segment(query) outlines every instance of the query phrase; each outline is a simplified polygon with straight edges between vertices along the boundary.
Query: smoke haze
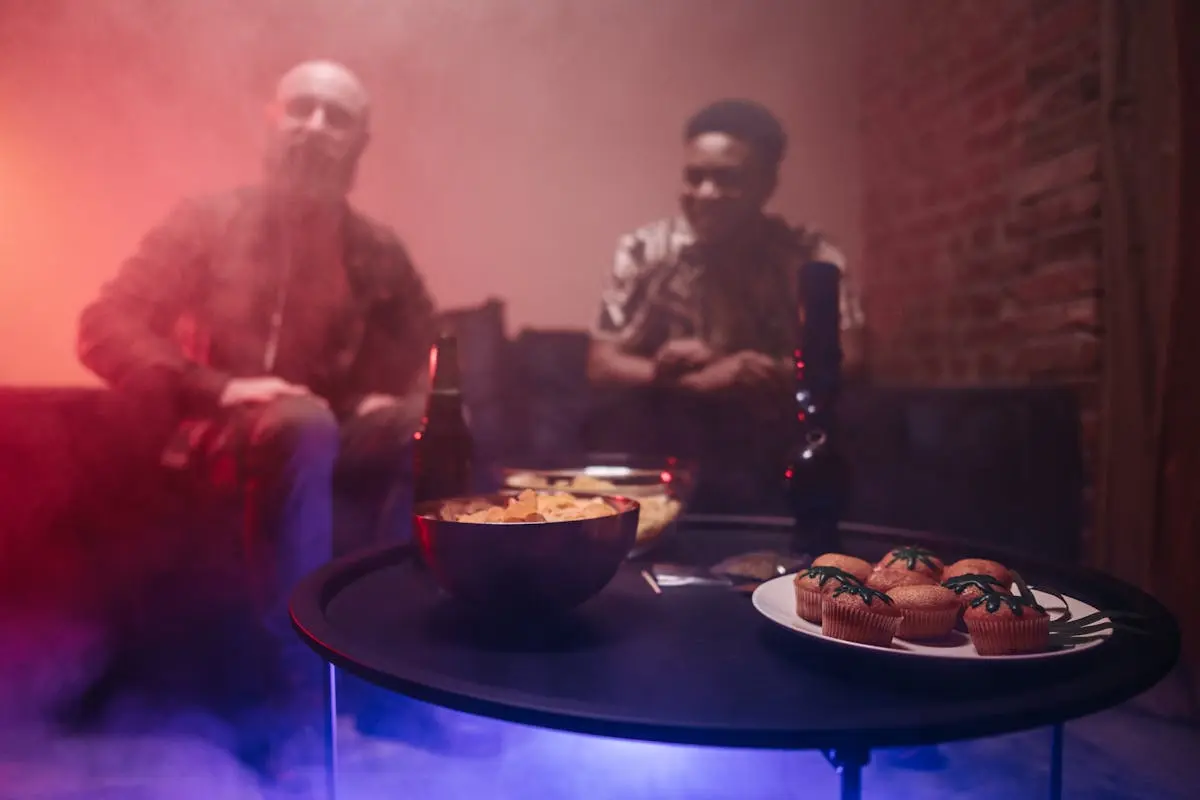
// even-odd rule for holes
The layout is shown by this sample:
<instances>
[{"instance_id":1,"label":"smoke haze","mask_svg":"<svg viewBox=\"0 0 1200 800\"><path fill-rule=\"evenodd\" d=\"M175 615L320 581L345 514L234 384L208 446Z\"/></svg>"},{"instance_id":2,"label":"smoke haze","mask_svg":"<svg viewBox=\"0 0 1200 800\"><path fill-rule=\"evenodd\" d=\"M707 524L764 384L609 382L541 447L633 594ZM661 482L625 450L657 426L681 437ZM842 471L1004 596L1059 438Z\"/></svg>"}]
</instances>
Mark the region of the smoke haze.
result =
<instances>
[{"instance_id":1,"label":"smoke haze","mask_svg":"<svg viewBox=\"0 0 1200 800\"><path fill-rule=\"evenodd\" d=\"M92 380L74 361L75 316L150 225L183 195L225 188L257 178L263 105L282 70L307 57L339 59L360 73L374 97L374 138L363 164L355 203L396 228L407 240L441 306L473 305L491 295L508 301L510 325L583 328L590 324L618 234L675 210L680 124L693 109L719 96L749 96L773 106L788 125L793 142L775 207L796 220L810 220L833 232L853 258L858 253L858 190L853 27L857 3L816 0L605 0L437 0L279 0L190 2L186 0L8 0L0 3L0 381L8 383L84 383Z\"/></svg>"},{"instance_id":2,"label":"smoke haze","mask_svg":"<svg viewBox=\"0 0 1200 800\"><path fill-rule=\"evenodd\" d=\"M441 306L454 308L496 296L507 303L511 328L590 326L618 234L674 211L682 122L698 106L722 96L748 96L770 105L787 123L792 143L776 208L794 219L819 223L838 238L853 259L859 249L854 27L857 3L844 0L237 0L0 0L0 384L93 384L75 359L76 316L146 230L183 196L227 188L257 179L264 105L283 70L314 56L342 61L360 74L373 96L373 142L362 165L355 203L403 235ZM6 611L0 619L0 797L66 797L103 784L113 797L144 797L120 776L180 776L169 797L252 797L245 774L218 752L171 740L163 731L204 735L217 744L227 733L213 720L134 707L117 709L125 738L57 741L44 724L48 714L96 675L108 653L104 630L86 615L51 610L36 617ZM69 488L44 488L34 510L44 516L71 500ZM88 572L76 555L58 570ZM151 727L160 732L152 742L133 734Z\"/></svg>"}]
</instances>

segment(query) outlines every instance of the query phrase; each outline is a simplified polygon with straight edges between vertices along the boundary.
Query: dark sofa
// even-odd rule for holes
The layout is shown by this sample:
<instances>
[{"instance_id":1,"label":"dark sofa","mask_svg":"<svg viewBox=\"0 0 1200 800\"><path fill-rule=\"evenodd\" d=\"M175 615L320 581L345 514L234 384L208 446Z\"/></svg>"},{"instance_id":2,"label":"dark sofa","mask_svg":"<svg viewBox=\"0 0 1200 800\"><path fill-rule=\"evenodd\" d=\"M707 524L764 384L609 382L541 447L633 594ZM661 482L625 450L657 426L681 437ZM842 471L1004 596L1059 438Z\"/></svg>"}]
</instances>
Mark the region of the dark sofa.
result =
<instances>
[{"instance_id":1,"label":"dark sofa","mask_svg":"<svg viewBox=\"0 0 1200 800\"><path fill-rule=\"evenodd\" d=\"M237 509L192 497L188 486L155 467L154 454L136 435L138 419L115 395L101 388L0 388L0 612L58 612L108 629L126 666L111 673L144 686L157 682L162 696L193 692L194 658L206 660L204 695L234 705L249 691L237 658L213 658L213 653L232 652L227 621L245 618L247 582L219 572L238 569ZM842 393L839 410L844 448L854 476L849 520L896 528L921 529L1016 549L1050 560L1076 561L1081 551L1083 475L1076 403L1071 390L1058 387L939 389L850 386ZM588 336L580 331L524 331L510 341L504 334L503 306L495 302L446 314L446 323L459 331L464 387L480 459L494 465L584 452L615 426L610 416L597 410L585 374ZM187 579L199 570L210 577L202 583ZM185 649L160 644L187 640Z\"/></svg>"},{"instance_id":2,"label":"dark sofa","mask_svg":"<svg viewBox=\"0 0 1200 800\"><path fill-rule=\"evenodd\" d=\"M854 475L849 519L883 526L920 529L1002 545L1054 560L1076 561L1081 551L1083 475L1076 401L1070 389L1058 387L934 389L848 386L841 397L839 411L844 447ZM0 594L31 600L78 596L98 611L114 602L108 587L125 584L148 571L160 573L188 547L187 536L169 521L187 497L152 465L152 457L129 437L130 416L105 389L0 388ZM585 374L587 335L577 331L524 331L511 340L505 338L502 305L493 303L446 315L462 339L464 384L481 459L492 464L585 451L605 419L591 417L592 401ZM188 512L189 525L196 525L196 513Z\"/></svg>"}]
</instances>

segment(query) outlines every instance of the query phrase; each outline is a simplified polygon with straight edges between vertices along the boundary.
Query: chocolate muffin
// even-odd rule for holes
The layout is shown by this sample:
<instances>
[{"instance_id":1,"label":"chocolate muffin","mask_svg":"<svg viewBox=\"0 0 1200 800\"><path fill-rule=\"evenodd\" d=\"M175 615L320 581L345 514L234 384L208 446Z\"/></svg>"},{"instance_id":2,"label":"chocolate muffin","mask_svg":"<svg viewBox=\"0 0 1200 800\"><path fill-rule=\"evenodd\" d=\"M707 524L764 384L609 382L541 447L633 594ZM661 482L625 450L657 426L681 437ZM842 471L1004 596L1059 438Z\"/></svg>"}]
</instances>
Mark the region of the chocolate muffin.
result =
<instances>
[{"instance_id":1,"label":"chocolate muffin","mask_svg":"<svg viewBox=\"0 0 1200 800\"><path fill-rule=\"evenodd\" d=\"M896 634L899 638L911 640L925 640L942 638L949 634L956 624L961 607L959 597L951 590L937 584L898 586L887 593L902 613L902 621Z\"/></svg>"},{"instance_id":2,"label":"chocolate muffin","mask_svg":"<svg viewBox=\"0 0 1200 800\"><path fill-rule=\"evenodd\" d=\"M961 575L989 575L995 578L1006 590L1010 588L1013 582L1011 574L1005 566L995 561L984 559L969 558L960 560L944 568L940 578L942 582Z\"/></svg>"},{"instance_id":3,"label":"chocolate muffin","mask_svg":"<svg viewBox=\"0 0 1200 800\"><path fill-rule=\"evenodd\" d=\"M1014 595L995 593L986 593L972 600L964 612L964 618L974 649L981 655L1004 655L1039 652L1048 648L1050 617L1041 606Z\"/></svg>"},{"instance_id":4,"label":"chocolate muffin","mask_svg":"<svg viewBox=\"0 0 1200 800\"><path fill-rule=\"evenodd\" d=\"M852 575L861 582L865 582L873 570L873 566L866 561L855 557L836 553L828 553L818 557L812 562L812 566L834 566Z\"/></svg>"},{"instance_id":5,"label":"chocolate muffin","mask_svg":"<svg viewBox=\"0 0 1200 800\"><path fill-rule=\"evenodd\" d=\"M961 574L944 580L941 585L952 591L959 597L961 605L965 608L973 600L988 593L1009 594L1011 584L1004 584L997 578L989 574Z\"/></svg>"},{"instance_id":6,"label":"chocolate muffin","mask_svg":"<svg viewBox=\"0 0 1200 800\"><path fill-rule=\"evenodd\" d=\"M900 569L927 574L935 583L939 580L944 565L931 551L915 546L906 546L893 549L882 559L876 565L875 570L892 569Z\"/></svg>"},{"instance_id":7,"label":"chocolate muffin","mask_svg":"<svg viewBox=\"0 0 1200 800\"><path fill-rule=\"evenodd\" d=\"M934 578L924 573L902 569L886 568L888 569L876 569L866 581L866 585L872 588L885 593L900 586L933 585L937 584Z\"/></svg>"},{"instance_id":8,"label":"chocolate muffin","mask_svg":"<svg viewBox=\"0 0 1200 800\"><path fill-rule=\"evenodd\" d=\"M890 597L883 593L863 585L844 584L822 598L822 634L832 638L884 647L890 644L901 622L901 612Z\"/></svg>"},{"instance_id":9,"label":"chocolate muffin","mask_svg":"<svg viewBox=\"0 0 1200 800\"><path fill-rule=\"evenodd\" d=\"M793 581L795 590L797 615L806 620L816 623L821 621L822 597L845 585L858 585L860 582L858 578L835 565L815 565L797 573Z\"/></svg>"}]
</instances>

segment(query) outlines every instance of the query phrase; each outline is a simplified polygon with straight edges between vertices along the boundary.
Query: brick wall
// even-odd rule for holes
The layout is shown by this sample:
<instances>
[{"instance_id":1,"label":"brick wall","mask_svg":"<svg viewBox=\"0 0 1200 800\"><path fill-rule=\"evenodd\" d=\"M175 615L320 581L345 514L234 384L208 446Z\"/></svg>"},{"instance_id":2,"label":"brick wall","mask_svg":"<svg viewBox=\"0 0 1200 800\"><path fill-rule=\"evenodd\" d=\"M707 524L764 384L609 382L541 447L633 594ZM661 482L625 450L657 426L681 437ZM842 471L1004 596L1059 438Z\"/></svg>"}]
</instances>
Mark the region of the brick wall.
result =
<instances>
[{"instance_id":1,"label":"brick wall","mask_svg":"<svg viewBox=\"0 0 1200 800\"><path fill-rule=\"evenodd\" d=\"M1100 74L1100 0L864 0L862 84L864 207L863 295L869 320L868 363L873 378L893 384L974 385L1055 382L1077 385L1085 407L1085 441L1094 438L1098 353Z\"/></svg>"}]
</instances>

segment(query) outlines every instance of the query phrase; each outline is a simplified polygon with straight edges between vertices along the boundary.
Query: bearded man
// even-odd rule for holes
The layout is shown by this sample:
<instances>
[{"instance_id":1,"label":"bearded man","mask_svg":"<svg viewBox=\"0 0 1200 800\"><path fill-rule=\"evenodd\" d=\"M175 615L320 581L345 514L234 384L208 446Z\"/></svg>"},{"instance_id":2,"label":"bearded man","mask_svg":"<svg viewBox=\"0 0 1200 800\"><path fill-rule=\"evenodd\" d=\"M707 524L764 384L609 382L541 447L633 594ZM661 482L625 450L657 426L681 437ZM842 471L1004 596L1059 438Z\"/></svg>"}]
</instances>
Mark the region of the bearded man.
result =
<instances>
[{"instance_id":1,"label":"bearded man","mask_svg":"<svg viewBox=\"0 0 1200 800\"><path fill-rule=\"evenodd\" d=\"M141 426L158 438L164 465L238 490L245 503L244 556L257 598L257 622L273 638L282 668L275 682L284 716L276 732L287 732L290 710L318 711L324 666L290 629L288 595L301 577L328 561L333 553L333 494L335 481L365 496L361 502L378 506L389 493L403 502L411 475L410 441L420 421L427 389L429 348L437 333L433 300L394 232L356 211L347 200L370 137L370 100L359 79L339 63L313 61L297 65L282 78L267 111L269 135L259 184L183 202L153 228L81 316L77 350L82 363L137 404Z\"/></svg>"}]
</instances>

